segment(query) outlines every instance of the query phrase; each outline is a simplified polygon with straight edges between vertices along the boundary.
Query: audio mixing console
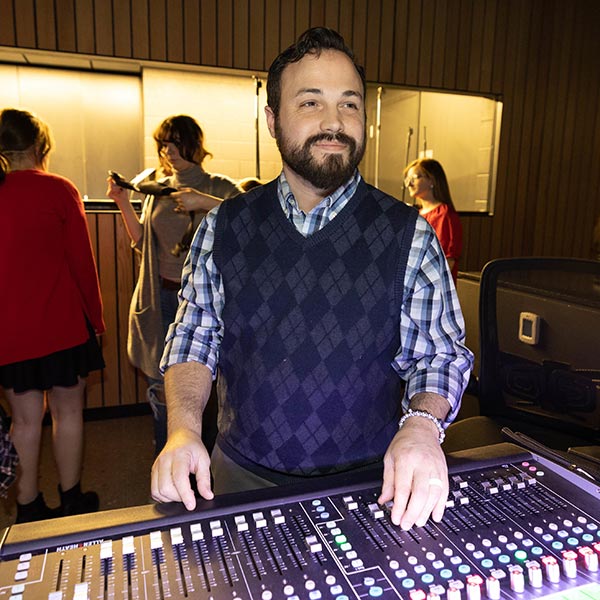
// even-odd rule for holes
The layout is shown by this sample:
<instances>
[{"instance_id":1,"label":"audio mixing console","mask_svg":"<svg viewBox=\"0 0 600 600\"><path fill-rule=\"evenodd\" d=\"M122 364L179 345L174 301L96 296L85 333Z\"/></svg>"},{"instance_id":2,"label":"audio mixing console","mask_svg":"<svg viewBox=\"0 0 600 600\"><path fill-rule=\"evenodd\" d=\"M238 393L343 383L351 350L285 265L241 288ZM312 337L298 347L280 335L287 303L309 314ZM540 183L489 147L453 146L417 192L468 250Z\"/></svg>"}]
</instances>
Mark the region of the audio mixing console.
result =
<instances>
[{"instance_id":1,"label":"audio mixing console","mask_svg":"<svg viewBox=\"0 0 600 600\"><path fill-rule=\"evenodd\" d=\"M539 456L506 443L479 450L477 460L462 457L450 464L451 488L443 521L404 531L390 523L389 507L376 504L381 485L377 474L337 476L320 483L219 497L189 514L178 505L140 507L16 526L5 530L0 549L0 600L135 600L142 599L279 600L353 600L357 599L450 600L509 599L600 600L600 489L590 481Z\"/></svg>"}]
</instances>

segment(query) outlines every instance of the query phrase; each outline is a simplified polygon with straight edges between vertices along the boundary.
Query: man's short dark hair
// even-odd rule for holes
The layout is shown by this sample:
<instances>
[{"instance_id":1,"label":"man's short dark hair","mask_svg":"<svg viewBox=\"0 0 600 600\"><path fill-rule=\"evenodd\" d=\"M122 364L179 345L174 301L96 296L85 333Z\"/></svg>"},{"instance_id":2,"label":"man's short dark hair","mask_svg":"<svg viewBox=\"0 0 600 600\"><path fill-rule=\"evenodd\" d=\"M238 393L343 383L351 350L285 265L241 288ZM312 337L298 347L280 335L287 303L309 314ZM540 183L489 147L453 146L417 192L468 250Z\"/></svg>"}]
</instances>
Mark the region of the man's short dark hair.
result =
<instances>
[{"instance_id":1,"label":"man's short dark hair","mask_svg":"<svg viewBox=\"0 0 600 600\"><path fill-rule=\"evenodd\" d=\"M306 54L315 54L318 58L323 50L336 50L344 53L351 59L361 79L363 87L363 97L366 87L364 68L357 63L353 52L346 44L342 36L332 28L316 27L307 30L299 37L297 41L286 49L274 60L269 69L267 83L267 103L277 117L279 113L281 94L281 77L284 70L289 64L300 61Z\"/></svg>"}]
</instances>

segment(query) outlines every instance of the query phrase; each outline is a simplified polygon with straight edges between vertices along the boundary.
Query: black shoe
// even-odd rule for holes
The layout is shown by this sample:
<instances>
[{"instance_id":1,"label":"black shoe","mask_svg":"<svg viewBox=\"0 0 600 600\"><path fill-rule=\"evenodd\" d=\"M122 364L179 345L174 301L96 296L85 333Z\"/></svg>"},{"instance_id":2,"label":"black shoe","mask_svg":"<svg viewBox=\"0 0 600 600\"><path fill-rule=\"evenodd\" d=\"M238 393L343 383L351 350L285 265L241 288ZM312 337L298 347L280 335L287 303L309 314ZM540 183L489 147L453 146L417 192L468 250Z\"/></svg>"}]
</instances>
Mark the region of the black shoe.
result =
<instances>
[{"instance_id":1,"label":"black shoe","mask_svg":"<svg viewBox=\"0 0 600 600\"><path fill-rule=\"evenodd\" d=\"M60 508L61 516L67 516L95 512L99 510L99 498L97 493L92 491L84 492L81 491L80 482L63 493L60 484L58 488L60 496L61 502Z\"/></svg>"},{"instance_id":2,"label":"black shoe","mask_svg":"<svg viewBox=\"0 0 600 600\"><path fill-rule=\"evenodd\" d=\"M47 506L42 493L40 492L36 498L32 502L25 504L21 504L17 502L17 510L16 523L22 523L31 522L54 518L60 515L60 511L58 508L52 509Z\"/></svg>"}]
</instances>

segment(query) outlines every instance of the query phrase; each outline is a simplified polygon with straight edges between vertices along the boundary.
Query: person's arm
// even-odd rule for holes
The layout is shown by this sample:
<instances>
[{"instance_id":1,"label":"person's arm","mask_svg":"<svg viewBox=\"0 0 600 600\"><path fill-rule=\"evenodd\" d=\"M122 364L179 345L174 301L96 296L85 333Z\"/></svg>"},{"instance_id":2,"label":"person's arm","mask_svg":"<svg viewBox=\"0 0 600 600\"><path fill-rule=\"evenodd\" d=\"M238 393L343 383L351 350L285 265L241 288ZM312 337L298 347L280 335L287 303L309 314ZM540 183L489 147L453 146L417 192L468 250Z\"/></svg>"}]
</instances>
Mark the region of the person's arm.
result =
<instances>
[{"instance_id":1,"label":"person's arm","mask_svg":"<svg viewBox=\"0 0 600 600\"><path fill-rule=\"evenodd\" d=\"M152 497L159 502L182 501L189 510L194 509L196 503L189 481L189 473L195 473L199 493L209 500L213 495L210 485L210 458L201 440L202 414L211 391L212 380L217 367L218 355L222 334L221 314L223 305L223 290L221 278L212 258L212 250L216 212L211 212L201 223L183 267L180 303L175 322L170 326L160 367L165 374L168 421L168 440L163 450L154 463L152 470Z\"/></svg>"},{"instance_id":2,"label":"person's arm","mask_svg":"<svg viewBox=\"0 0 600 600\"><path fill-rule=\"evenodd\" d=\"M212 175L206 189L211 193L188 187L179 188L177 192L172 193L169 197L175 200L177 206L175 210L179 212L183 212L200 211L207 212L217 206L225 200L240 194L244 191L231 180L223 176L216 176Z\"/></svg>"},{"instance_id":3,"label":"person's arm","mask_svg":"<svg viewBox=\"0 0 600 600\"><path fill-rule=\"evenodd\" d=\"M418 219L407 268L405 294L400 322L402 345L393 365L407 384L403 407L405 412L409 409L426 411L441 421L444 427L451 423L459 410L462 394L468 382L473 356L464 344L464 321L448 267L435 233L422 219ZM440 433L434 420L421 416L412 416L404 421L403 425L391 442L384 459L384 477L380 502L385 503L393 499L392 521L405 529L424 524L430 515L437 521L442 518L448 491L448 477L446 461L440 445Z\"/></svg>"},{"instance_id":4,"label":"person's arm","mask_svg":"<svg viewBox=\"0 0 600 600\"><path fill-rule=\"evenodd\" d=\"M205 365L195 362L187 362L173 365L167 369L165 376L168 422L168 440L163 450L157 458L153 466L151 479L152 497L158 502L181 501L189 511L196 507L195 495L190 484L189 474L193 473L196 478L197 489L202 497L209 499L213 497L210 475L210 457L201 439L202 427L202 415L210 394L212 385L212 372Z\"/></svg>"},{"instance_id":5,"label":"person's arm","mask_svg":"<svg viewBox=\"0 0 600 600\"><path fill-rule=\"evenodd\" d=\"M93 328L96 334L103 334L106 328L103 318L103 309L99 281L90 238L84 206L78 191L74 186L69 185L65 190L67 205L66 219L64 227L64 236L66 251L66 258L69 264L69 269L78 288L83 302L85 314Z\"/></svg>"},{"instance_id":6,"label":"person's arm","mask_svg":"<svg viewBox=\"0 0 600 600\"><path fill-rule=\"evenodd\" d=\"M193 188L184 187L173 193L169 196L176 203L175 212L183 212L200 211L207 212L221 203L223 199L197 190Z\"/></svg>"},{"instance_id":7,"label":"person's arm","mask_svg":"<svg viewBox=\"0 0 600 600\"><path fill-rule=\"evenodd\" d=\"M117 185L110 176L107 180L108 183L107 196L113 199L120 211L127 231L134 244L137 245L141 239L143 230L142 225L129 199L129 192Z\"/></svg>"},{"instance_id":8,"label":"person's arm","mask_svg":"<svg viewBox=\"0 0 600 600\"><path fill-rule=\"evenodd\" d=\"M456 259L448 257L447 258L448 265L451 271L452 271L456 262Z\"/></svg>"},{"instance_id":9,"label":"person's arm","mask_svg":"<svg viewBox=\"0 0 600 600\"><path fill-rule=\"evenodd\" d=\"M433 421L425 417L416 415L407 419L390 444L384 457L384 470L382 490L378 502L384 504L393 499L391 515L392 522L406 530L415 525L424 526L430 515L437 523L442 519L449 490L446 460L439 441L439 430ZM448 401L443 397L434 393L421 393L414 396L409 404L412 411L424 411L442 421L446 418L448 411Z\"/></svg>"},{"instance_id":10,"label":"person's arm","mask_svg":"<svg viewBox=\"0 0 600 600\"><path fill-rule=\"evenodd\" d=\"M462 226L459 215L448 207L442 218L436 224L435 230L451 270L457 260L459 260L462 254L463 241L462 236Z\"/></svg>"}]
</instances>

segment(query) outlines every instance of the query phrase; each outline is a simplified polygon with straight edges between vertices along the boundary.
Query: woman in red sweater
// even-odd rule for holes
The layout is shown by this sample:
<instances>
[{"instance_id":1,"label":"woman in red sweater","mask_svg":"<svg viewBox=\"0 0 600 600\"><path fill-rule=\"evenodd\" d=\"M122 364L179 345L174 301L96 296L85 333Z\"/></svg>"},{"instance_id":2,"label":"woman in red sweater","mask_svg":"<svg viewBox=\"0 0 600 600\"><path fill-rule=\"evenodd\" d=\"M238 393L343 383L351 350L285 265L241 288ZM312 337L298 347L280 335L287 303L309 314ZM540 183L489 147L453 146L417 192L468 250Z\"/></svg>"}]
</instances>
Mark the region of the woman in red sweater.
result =
<instances>
[{"instance_id":1,"label":"woman in red sweater","mask_svg":"<svg viewBox=\"0 0 600 600\"><path fill-rule=\"evenodd\" d=\"M426 219L435 231L450 267L455 284L458 273L458 264L462 251L463 242L462 231L462 224L453 204L446 176L441 164L437 160L424 158L415 160L408 165L404 171L405 185L418 208L420 215Z\"/></svg>"},{"instance_id":2,"label":"woman in red sweater","mask_svg":"<svg viewBox=\"0 0 600 600\"><path fill-rule=\"evenodd\" d=\"M0 298L0 384L10 405L12 416L11 435L20 459L17 483L17 522L33 521L63 514L73 514L98 510L98 495L94 492L81 493L80 480L82 466L83 428L82 414L86 376L91 371L103 368L104 364L96 336L105 330L99 284L82 201L71 181L48 172L48 155L52 146L51 134L46 124L29 112L6 108L0 114L0 279L4 288ZM46 401L52 418L53 448L59 476L60 510L50 510L38 488L38 473L41 433Z\"/></svg>"}]
</instances>

